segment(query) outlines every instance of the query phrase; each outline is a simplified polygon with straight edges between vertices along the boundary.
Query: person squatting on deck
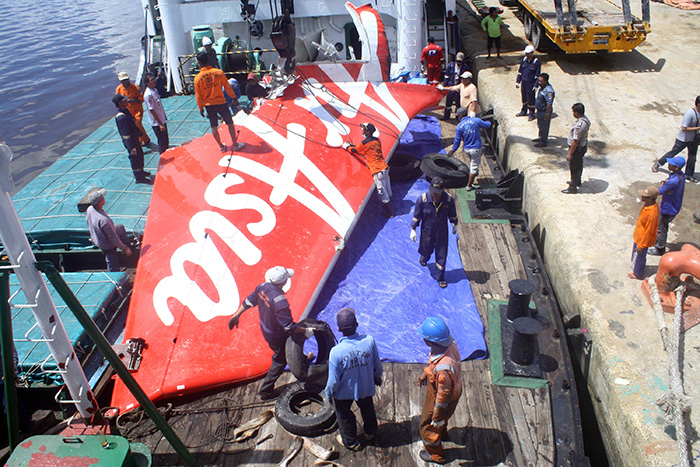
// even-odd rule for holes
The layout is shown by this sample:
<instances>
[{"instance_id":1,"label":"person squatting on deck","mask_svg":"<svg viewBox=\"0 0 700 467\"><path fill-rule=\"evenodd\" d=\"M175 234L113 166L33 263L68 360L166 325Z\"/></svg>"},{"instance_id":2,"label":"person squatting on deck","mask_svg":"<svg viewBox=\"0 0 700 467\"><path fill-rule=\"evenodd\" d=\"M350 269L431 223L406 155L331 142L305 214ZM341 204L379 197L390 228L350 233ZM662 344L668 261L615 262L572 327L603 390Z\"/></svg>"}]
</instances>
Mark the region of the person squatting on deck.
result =
<instances>
[{"instance_id":1,"label":"person squatting on deck","mask_svg":"<svg viewBox=\"0 0 700 467\"><path fill-rule=\"evenodd\" d=\"M385 216L389 218L394 216L393 209L391 203L392 190L389 175L389 167L384 158L382 152L381 141L375 136L376 128L372 123L361 123L361 129L364 140L357 146L351 144L347 141L343 143L342 148L354 154L363 157L373 177L378 196L382 204L382 211Z\"/></svg>"},{"instance_id":2,"label":"person squatting on deck","mask_svg":"<svg viewBox=\"0 0 700 467\"><path fill-rule=\"evenodd\" d=\"M442 69L444 65L444 56L442 48L434 43L435 39L431 36L427 38L428 44L422 51L421 56L421 64L424 72L426 73L428 84L434 85L439 84L442 73Z\"/></svg>"},{"instance_id":3,"label":"person squatting on deck","mask_svg":"<svg viewBox=\"0 0 700 467\"><path fill-rule=\"evenodd\" d=\"M491 122L475 117L469 117L465 108L460 108L457 113L457 117L460 121L456 128L454 141L452 147L445 153L450 158L463 142L463 151L465 155L470 160L469 167L469 174L468 183L465 190L469 191L474 190L473 182L477 176L482 154L481 128L487 129L491 127Z\"/></svg>"},{"instance_id":4,"label":"person squatting on deck","mask_svg":"<svg viewBox=\"0 0 700 467\"><path fill-rule=\"evenodd\" d=\"M643 279L648 248L654 245L656 241L659 216L659 208L656 201L660 191L654 186L650 186L642 190L637 190L644 205L641 210L635 228L633 236L634 241L631 259L632 272L627 275L634 279Z\"/></svg>"},{"instance_id":5,"label":"person squatting on deck","mask_svg":"<svg viewBox=\"0 0 700 467\"><path fill-rule=\"evenodd\" d=\"M356 418L351 409L354 401L359 408L363 418L365 440L369 443L373 442L378 430L376 414L372 398L376 394L375 386L381 386L382 378L382 366L375 341L372 336L357 333L358 324L354 310L350 308L342 308L337 315L337 326L343 336L330 352L329 360L328 379L325 390L328 398L333 400L340 433L337 438L338 442L350 450L357 451L362 449L362 443L357 435Z\"/></svg>"},{"instance_id":6,"label":"person squatting on deck","mask_svg":"<svg viewBox=\"0 0 700 467\"><path fill-rule=\"evenodd\" d=\"M87 201L90 205L86 211L86 220L90 233L91 240L103 252L106 262L108 271L112 272L116 272L120 271L120 265L117 250L118 248L127 256L132 255L132 250L128 245L131 243L128 238L125 228L122 224L115 224L104 210L106 189L101 188L96 190L92 190L87 197Z\"/></svg>"},{"instance_id":7,"label":"person squatting on deck","mask_svg":"<svg viewBox=\"0 0 700 467\"><path fill-rule=\"evenodd\" d=\"M268 400L276 398L279 394L274 390L275 383L283 372L287 364L285 346L286 340L291 333L303 333L307 339L313 336L314 330L297 324L293 321L289 304L285 295L285 288L295 271L278 265L265 272L265 282L259 285L242 303L229 321L228 326L230 330L238 326L241 314L251 307L258 306L260 326L263 335L273 353L271 367L264 379L259 390L259 396L261 400Z\"/></svg>"},{"instance_id":8,"label":"person squatting on deck","mask_svg":"<svg viewBox=\"0 0 700 467\"><path fill-rule=\"evenodd\" d=\"M681 170L685 164L685 160L680 156L676 156L667 160L671 173L667 179L663 182L659 188L659 192L662 196L656 241L655 246L648 251L648 255L659 256L665 254L667 237L670 221L671 223L681 209L683 200L685 183L683 174Z\"/></svg>"},{"instance_id":9,"label":"person squatting on deck","mask_svg":"<svg viewBox=\"0 0 700 467\"><path fill-rule=\"evenodd\" d=\"M460 52L456 54L455 61L450 62L447 66L442 85L444 87L456 86L460 80L460 76L464 73L469 71L469 67L464 61L465 58L464 53ZM453 104L456 108L455 111L459 111L460 107L460 96L458 91L451 91L447 93L443 119L447 121L450 117Z\"/></svg>"},{"instance_id":10,"label":"person squatting on deck","mask_svg":"<svg viewBox=\"0 0 700 467\"><path fill-rule=\"evenodd\" d=\"M221 143L220 137L218 133L218 118L220 115L222 119L227 125L232 141L231 151L238 151L244 147L245 143L237 143L236 133L231 113L226 103L223 90L225 89L230 96L235 95L234 91L231 87L223 71L208 64L208 58L207 54L204 50L197 55L197 59L200 69L194 80L195 96L201 114L204 118L206 108L206 115L209 119L213 136L219 147L222 152L226 152L227 146Z\"/></svg>"},{"instance_id":11,"label":"person squatting on deck","mask_svg":"<svg viewBox=\"0 0 700 467\"><path fill-rule=\"evenodd\" d=\"M473 76L471 72L467 71L460 75L461 79L461 83L453 86L448 86L438 85L437 90L456 91L460 93L460 107L464 107L467 111L469 116L473 117L481 113L481 109L478 103L478 90L473 81Z\"/></svg>"},{"instance_id":12,"label":"person squatting on deck","mask_svg":"<svg viewBox=\"0 0 700 467\"><path fill-rule=\"evenodd\" d=\"M693 181L697 181L694 176L698 147L700 143L700 95L695 98L695 105L684 114L681 124L681 127L671 150L665 154L657 161L652 165L652 171L657 172L661 166L665 164L669 158L673 157L680 153L683 149L687 148L688 155L685 180Z\"/></svg>"},{"instance_id":13,"label":"person squatting on deck","mask_svg":"<svg viewBox=\"0 0 700 467\"><path fill-rule=\"evenodd\" d=\"M441 441L446 438L448 422L456 408L462 392L462 372L460 364L461 359L457 345L450 334L448 326L440 317L428 317L419 328L418 332L430 348L429 363L418 380L418 385L422 387L427 385L427 391L421 415L419 427L421 437L426 450L420 452L421 459L427 462L442 464L448 463Z\"/></svg>"},{"instance_id":14,"label":"person squatting on deck","mask_svg":"<svg viewBox=\"0 0 700 467\"><path fill-rule=\"evenodd\" d=\"M521 88L521 97L522 107L520 112L515 116L520 117L528 116L528 121L535 120L535 89L537 85L539 76L541 72L541 62L534 55L535 48L529 44L524 51L525 55L520 64L516 81L516 88Z\"/></svg>"},{"instance_id":15,"label":"person squatting on deck","mask_svg":"<svg viewBox=\"0 0 700 467\"><path fill-rule=\"evenodd\" d=\"M161 154L169 148L169 137L167 127L167 118L159 93L156 88L157 82L157 77L151 73L145 74L145 81L147 88L144 93L144 100L146 107L148 118L158 142L159 153Z\"/></svg>"},{"instance_id":16,"label":"person squatting on deck","mask_svg":"<svg viewBox=\"0 0 700 467\"><path fill-rule=\"evenodd\" d=\"M538 138L533 139L534 147L546 147L548 143L548 138L555 95L554 89L549 82L549 74L545 73L541 73L538 79L538 89L535 103L536 109L536 115L539 134Z\"/></svg>"},{"instance_id":17,"label":"person squatting on deck","mask_svg":"<svg viewBox=\"0 0 700 467\"><path fill-rule=\"evenodd\" d=\"M153 182L148 178L152 174L144 170L144 155L143 150L139 142L139 138L141 131L136 124L134 118L127 109L127 98L120 94L115 94L112 99L113 102L117 108L115 119L118 131L121 136L124 145L128 152L130 164L136 183L144 183L149 184Z\"/></svg>"},{"instance_id":18,"label":"person squatting on deck","mask_svg":"<svg viewBox=\"0 0 700 467\"><path fill-rule=\"evenodd\" d=\"M566 159L569 163L570 173L570 181L568 181L568 188L562 190L562 193L569 194L576 194L582 183L582 176L584 156L587 151L588 134L590 126L590 121L585 115L585 106L581 103L575 103L572 107L572 113L576 120L570 129L567 139L569 148Z\"/></svg>"},{"instance_id":19,"label":"person squatting on deck","mask_svg":"<svg viewBox=\"0 0 700 467\"><path fill-rule=\"evenodd\" d=\"M150 139L147 134L145 129L142 124L143 114L143 108L142 104L143 100L143 95L138 86L130 82L130 78L127 72L120 72L118 75L118 79L121 84L116 87L115 93L120 94L126 97L127 108L133 117L137 126L141 132L139 139L140 143L145 146L150 143Z\"/></svg>"},{"instance_id":20,"label":"person squatting on deck","mask_svg":"<svg viewBox=\"0 0 700 467\"><path fill-rule=\"evenodd\" d=\"M445 267L448 250L448 233L447 224L449 220L453 225L452 233L456 235L458 221L455 202L452 196L444 191L444 181L438 177L431 179L429 191L420 195L415 204L414 215L411 226L410 239L415 242L417 238L416 228L420 225L421 231L419 247L420 261L421 266L425 266L434 250L438 275L437 280L441 288L448 287L445 278Z\"/></svg>"}]
</instances>

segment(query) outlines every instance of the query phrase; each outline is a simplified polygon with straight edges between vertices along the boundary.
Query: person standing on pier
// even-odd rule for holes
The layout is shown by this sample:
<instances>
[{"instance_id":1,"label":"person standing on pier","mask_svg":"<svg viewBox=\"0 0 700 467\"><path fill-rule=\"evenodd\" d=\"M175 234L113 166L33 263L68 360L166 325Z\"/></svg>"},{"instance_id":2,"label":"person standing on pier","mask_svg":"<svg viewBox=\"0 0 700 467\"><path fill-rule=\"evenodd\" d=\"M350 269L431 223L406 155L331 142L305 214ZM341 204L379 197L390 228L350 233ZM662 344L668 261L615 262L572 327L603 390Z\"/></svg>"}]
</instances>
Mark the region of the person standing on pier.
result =
<instances>
[{"instance_id":1,"label":"person standing on pier","mask_svg":"<svg viewBox=\"0 0 700 467\"><path fill-rule=\"evenodd\" d=\"M473 82L473 76L471 72L467 71L461 74L461 83L453 86L448 86L438 85L437 90L456 91L460 93L460 106L466 109L470 117L473 117L481 113L481 109L478 103L478 90L476 86Z\"/></svg>"},{"instance_id":2,"label":"person standing on pier","mask_svg":"<svg viewBox=\"0 0 700 467\"><path fill-rule=\"evenodd\" d=\"M491 122L482 120L481 118L467 116L467 110L461 107L457 113L457 117L460 121L456 128L453 146L445 153L448 157L452 156L462 143L465 156L470 159L469 168L470 172L466 189L468 191L474 190L473 182L477 176L482 154L481 128L487 129L491 127Z\"/></svg>"},{"instance_id":3,"label":"person standing on pier","mask_svg":"<svg viewBox=\"0 0 700 467\"><path fill-rule=\"evenodd\" d=\"M669 158L673 157L680 153L684 148L687 148L688 155L686 171L686 179L690 181L697 181L694 176L698 148L700 141L700 95L695 98L695 105L685 113L681 123L681 127L671 150L665 154L657 161L652 165L652 172L657 172L661 166L665 164Z\"/></svg>"},{"instance_id":4,"label":"person standing on pier","mask_svg":"<svg viewBox=\"0 0 700 467\"><path fill-rule=\"evenodd\" d=\"M549 74L545 73L541 73L538 79L538 86L537 95L535 103L536 109L536 115L539 134L538 138L533 139L534 147L546 147L548 143L548 137L555 94L554 90L549 81Z\"/></svg>"},{"instance_id":5,"label":"person standing on pier","mask_svg":"<svg viewBox=\"0 0 700 467\"><path fill-rule=\"evenodd\" d=\"M469 70L468 66L464 61L465 57L463 52L458 52L456 55L455 60L449 63L446 68L443 83L442 82L443 87L448 87L456 85L460 82L460 76ZM457 90L451 91L447 94L443 119L447 121L450 117L453 105L456 106L455 112L460 109L460 96Z\"/></svg>"},{"instance_id":6,"label":"person standing on pier","mask_svg":"<svg viewBox=\"0 0 700 467\"><path fill-rule=\"evenodd\" d=\"M139 138L140 144L144 146L150 143L150 139L147 134L145 129L142 124L143 114L143 108L142 104L143 100L143 95L138 86L130 82L130 78L127 72L119 72L118 77L121 84L116 87L115 93L120 94L126 97L127 108L135 121L136 125L141 132Z\"/></svg>"},{"instance_id":7,"label":"person standing on pier","mask_svg":"<svg viewBox=\"0 0 700 467\"><path fill-rule=\"evenodd\" d=\"M161 98L156 88L157 84L157 77L151 73L145 75L145 81L147 88L144 94L144 101L146 105L149 121L156 136L158 141L159 153L162 154L169 148L169 138L167 126L167 119L165 111L161 101Z\"/></svg>"},{"instance_id":8,"label":"person standing on pier","mask_svg":"<svg viewBox=\"0 0 700 467\"><path fill-rule=\"evenodd\" d=\"M662 195L656 242L654 247L649 249L648 254L654 256L659 256L664 254L666 249L666 243L669 225L679 212L682 206L685 185L683 173L681 171L685 164L685 160L680 156L676 156L667 160L668 166L671 173L667 179L662 183L658 191Z\"/></svg>"},{"instance_id":9,"label":"person standing on pier","mask_svg":"<svg viewBox=\"0 0 700 467\"><path fill-rule=\"evenodd\" d=\"M450 418L454 413L462 393L462 372L460 364L461 359L457 345L450 334L448 326L441 318L428 316L417 331L430 348L429 363L418 380L419 387L428 386L420 420L419 429L425 449L420 452L421 459L429 463L446 464L447 462L442 442L447 433L447 425Z\"/></svg>"},{"instance_id":10,"label":"person standing on pier","mask_svg":"<svg viewBox=\"0 0 700 467\"><path fill-rule=\"evenodd\" d=\"M655 200L659 196L659 191L654 185L638 191L644 205L642 208L636 224L633 236L634 241L631 262L633 271L627 275L634 279L643 279L647 255L649 247L653 246L656 241L659 216L659 208Z\"/></svg>"},{"instance_id":11,"label":"person standing on pier","mask_svg":"<svg viewBox=\"0 0 700 467\"><path fill-rule=\"evenodd\" d=\"M353 154L359 155L365 159L368 167L373 177L377 193L382 204L382 211L385 216L389 218L394 216L393 209L391 203L392 190L389 175L389 167L384 158L382 152L381 141L375 136L376 128L372 123L361 123L361 129L364 139L359 145L355 146L346 141L342 147Z\"/></svg>"},{"instance_id":12,"label":"person standing on pier","mask_svg":"<svg viewBox=\"0 0 700 467\"><path fill-rule=\"evenodd\" d=\"M280 266L276 266L265 272L265 282L259 285L242 303L229 321L228 326L230 330L239 325L240 315L251 307L258 306L261 333L273 352L271 366L259 389L259 398L264 401L276 398L279 394L274 387L277 380L282 374L287 364L285 346L288 336L293 333L303 333L307 339L313 336L314 330L297 324L293 321L290 308L285 293L289 280L294 276L294 270Z\"/></svg>"},{"instance_id":13,"label":"person standing on pier","mask_svg":"<svg viewBox=\"0 0 700 467\"><path fill-rule=\"evenodd\" d=\"M331 350L329 358L328 379L325 390L328 398L333 400L340 433L337 438L338 442L349 450L358 451L363 447L357 435L356 418L351 409L354 401L359 408L363 419L365 440L371 444L379 429L372 397L376 394L375 386L380 386L382 379L382 366L373 336L357 334L358 325L354 310L350 308L342 308L337 315L337 326L343 336Z\"/></svg>"},{"instance_id":14,"label":"person standing on pier","mask_svg":"<svg viewBox=\"0 0 700 467\"><path fill-rule=\"evenodd\" d=\"M528 116L528 121L535 120L535 87L537 86L538 78L541 72L541 62L534 55L535 50L533 46L529 45L524 50L525 56L521 61L516 81L516 87L520 87L521 91L521 97L522 107L520 112L516 115L517 117Z\"/></svg>"},{"instance_id":15,"label":"person standing on pier","mask_svg":"<svg viewBox=\"0 0 700 467\"><path fill-rule=\"evenodd\" d=\"M210 65L207 52L203 51L196 56L200 69L194 80L195 96L201 115L205 117L205 110L210 122L213 137L219 146L221 152L226 152L227 146L222 143L218 131L218 116L227 124L232 141L231 151L238 151L245 147L245 143L238 143L231 113L226 103L224 88L230 97L235 95L223 71Z\"/></svg>"},{"instance_id":16,"label":"person standing on pier","mask_svg":"<svg viewBox=\"0 0 700 467\"><path fill-rule=\"evenodd\" d=\"M86 221L89 228L91 240L102 252L105 258L108 271L112 272L116 272L120 271L120 265L117 250L118 248L127 256L131 256L132 252L125 228L122 224L115 224L104 210L106 189L101 188L99 189L93 189L87 196L87 201L90 205L86 211Z\"/></svg>"},{"instance_id":17,"label":"person standing on pier","mask_svg":"<svg viewBox=\"0 0 700 467\"><path fill-rule=\"evenodd\" d=\"M144 183L149 184L153 182L148 178L152 174L144 170L144 153L139 141L141 131L137 126L133 117L127 108L127 98L120 94L115 94L112 100L117 108L115 119L118 131L121 136L124 145L128 152L131 167L136 183Z\"/></svg>"},{"instance_id":18,"label":"person standing on pier","mask_svg":"<svg viewBox=\"0 0 700 467\"><path fill-rule=\"evenodd\" d=\"M448 230L447 225L448 221L453 224L452 234L456 234L458 221L455 201L452 196L444 191L444 183L441 178L437 177L431 179L429 191L420 195L416 202L410 235L410 240L417 242L417 235L416 228L421 224L421 231L419 247L420 261L421 266L426 266L428 260L434 251L438 274L437 281L441 288L448 287L445 278L445 267L448 248Z\"/></svg>"},{"instance_id":19,"label":"person standing on pier","mask_svg":"<svg viewBox=\"0 0 700 467\"><path fill-rule=\"evenodd\" d=\"M440 81L444 64L444 56L442 48L434 43L435 41L431 35L428 39L428 45L423 50L421 54L421 63L427 77L428 84L437 85Z\"/></svg>"},{"instance_id":20,"label":"person standing on pier","mask_svg":"<svg viewBox=\"0 0 700 467\"><path fill-rule=\"evenodd\" d=\"M568 183L569 187L561 191L566 194L576 194L582 183L583 162L587 147L588 132L590 127L590 121L585 115L585 108L583 103L575 103L572 107L572 112L576 121L571 128L567 140L569 148L566 159L569 163L571 180Z\"/></svg>"},{"instance_id":21,"label":"person standing on pier","mask_svg":"<svg viewBox=\"0 0 700 467\"><path fill-rule=\"evenodd\" d=\"M497 53L497 57L500 58L501 42L501 32L502 18L498 15L498 11L496 7L489 7L489 15L484 18L481 22L482 29L487 35L487 47L488 53L487 58L491 58L491 50L495 42Z\"/></svg>"}]
</instances>

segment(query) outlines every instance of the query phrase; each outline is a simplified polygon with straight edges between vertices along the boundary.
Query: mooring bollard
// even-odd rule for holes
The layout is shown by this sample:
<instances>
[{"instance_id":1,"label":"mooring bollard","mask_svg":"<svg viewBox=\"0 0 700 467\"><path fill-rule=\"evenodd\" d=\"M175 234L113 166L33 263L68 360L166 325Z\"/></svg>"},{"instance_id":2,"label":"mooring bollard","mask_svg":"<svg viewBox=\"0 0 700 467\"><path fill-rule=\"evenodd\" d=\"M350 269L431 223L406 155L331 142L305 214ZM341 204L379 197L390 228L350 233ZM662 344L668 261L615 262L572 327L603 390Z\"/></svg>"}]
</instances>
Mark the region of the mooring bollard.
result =
<instances>
[{"instance_id":1,"label":"mooring bollard","mask_svg":"<svg viewBox=\"0 0 700 467\"><path fill-rule=\"evenodd\" d=\"M513 362L519 365L526 366L534 362L537 351L537 334L543 330L543 324L539 321L533 318L527 317L521 317L514 320L513 326L514 330L513 341L512 343L510 357Z\"/></svg>"},{"instance_id":2,"label":"mooring bollard","mask_svg":"<svg viewBox=\"0 0 700 467\"><path fill-rule=\"evenodd\" d=\"M509 282L510 294L507 309L507 319L512 322L518 318L529 316L529 305L532 294L535 292L535 286L527 280L521 279L517 279Z\"/></svg>"}]
</instances>

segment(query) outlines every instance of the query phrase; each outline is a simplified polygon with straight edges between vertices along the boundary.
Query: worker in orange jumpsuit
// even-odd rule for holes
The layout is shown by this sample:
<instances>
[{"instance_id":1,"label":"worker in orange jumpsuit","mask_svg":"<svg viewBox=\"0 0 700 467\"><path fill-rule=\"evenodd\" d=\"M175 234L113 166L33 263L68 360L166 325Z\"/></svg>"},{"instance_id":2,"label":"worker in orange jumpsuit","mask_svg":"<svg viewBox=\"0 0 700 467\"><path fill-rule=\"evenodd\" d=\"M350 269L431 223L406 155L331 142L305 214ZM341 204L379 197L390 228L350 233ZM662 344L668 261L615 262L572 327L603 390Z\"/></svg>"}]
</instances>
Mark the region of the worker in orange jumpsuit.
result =
<instances>
[{"instance_id":1,"label":"worker in orange jumpsuit","mask_svg":"<svg viewBox=\"0 0 700 467\"><path fill-rule=\"evenodd\" d=\"M424 72L426 73L428 84L435 85L439 84L443 78L444 56L442 48L438 45L435 44L435 40L431 35L428 39L428 45L423 50L421 54L421 64Z\"/></svg>"},{"instance_id":2,"label":"worker in orange jumpsuit","mask_svg":"<svg viewBox=\"0 0 700 467\"><path fill-rule=\"evenodd\" d=\"M120 72L117 77L121 83L116 89L115 94L120 94L127 97L127 109L134 118L136 124L142 134L139 138L139 142L144 146L150 143L150 139L146 132L146 131L142 124L143 114L143 108L142 104L144 100L143 95L138 86L130 82L130 78L127 72Z\"/></svg>"},{"instance_id":3,"label":"worker in orange jumpsuit","mask_svg":"<svg viewBox=\"0 0 700 467\"><path fill-rule=\"evenodd\" d=\"M440 317L428 317L419 328L418 332L430 348L429 364L424 369L423 373L418 380L418 386L428 386L419 426L421 436L425 449L420 452L421 459L427 462L441 464L448 463L442 445L442 440L446 436L448 419L453 415L462 392L462 373L460 365L461 360L457 346L450 334L448 326Z\"/></svg>"}]
</instances>

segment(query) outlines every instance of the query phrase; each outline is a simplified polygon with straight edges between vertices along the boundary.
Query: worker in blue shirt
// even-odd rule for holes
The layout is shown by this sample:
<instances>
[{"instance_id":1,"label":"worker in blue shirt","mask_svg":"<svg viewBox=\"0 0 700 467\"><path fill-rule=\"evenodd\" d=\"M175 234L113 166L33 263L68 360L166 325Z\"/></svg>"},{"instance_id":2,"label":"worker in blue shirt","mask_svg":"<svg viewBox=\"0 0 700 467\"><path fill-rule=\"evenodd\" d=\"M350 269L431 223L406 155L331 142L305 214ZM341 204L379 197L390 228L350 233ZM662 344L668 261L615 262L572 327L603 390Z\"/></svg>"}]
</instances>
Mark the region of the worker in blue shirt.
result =
<instances>
[{"instance_id":1,"label":"worker in blue shirt","mask_svg":"<svg viewBox=\"0 0 700 467\"><path fill-rule=\"evenodd\" d=\"M289 304L285 295L288 282L294 274L294 270L275 265L265 273L265 282L257 286L255 290L243 301L228 323L229 329L238 328L240 316L244 311L254 306L258 307L261 331L270 348L273 352L271 367L262 383L258 394L262 401L276 398L279 394L274 388L276 380L280 377L287 365L285 347L288 336L293 333L304 333L306 338L313 336L314 330L299 325L293 321Z\"/></svg>"},{"instance_id":2,"label":"worker in blue shirt","mask_svg":"<svg viewBox=\"0 0 700 467\"><path fill-rule=\"evenodd\" d=\"M671 173L667 179L663 182L659 188L659 192L662 196L660 204L660 211L656 242L655 246L648 250L649 255L659 256L665 254L667 236L670 222L674 219L681 209L684 195L685 178L681 170L685 164L685 159L679 155L674 157L667 159L668 167Z\"/></svg>"},{"instance_id":3,"label":"worker in blue shirt","mask_svg":"<svg viewBox=\"0 0 700 467\"><path fill-rule=\"evenodd\" d=\"M461 80L460 76L469 70L469 66L465 62L465 56L463 52L458 52L456 55L455 60L449 63L446 68L443 82L443 86L453 86L459 84ZM458 111L460 107L460 95L459 91L451 91L447 93L443 119L448 120L451 114L452 106L456 105L456 111Z\"/></svg>"},{"instance_id":4,"label":"worker in blue shirt","mask_svg":"<svg viewBox=\"0 0 700 467\"><path fill-rule=\"evenodd\" d=\"M539 131L539 136L533 140L535 147L546 147L548 143L548 137L555 94L554 90L549 81L549 75L546 73L541 73L538 79L538 89L535 103L537 123Z\"/></svg>"},{"instance_id":5,"label":"worker in blue shirt","mask_svg":"<svg viewBox=\"0 0 700 467\"><path fill-rule=\"evenodd\" d=\"M417 238L416 228L421 224L421 233L419 246L420 262L421 266L426 266L428 260L434 251L438 274L437 281L441 288L448 287L445 278L445 267L448 248L448 234L447 225L448 221L453 224L453 234L457 234L457 226L458 222L455 202L452 196L444 191L444 183L441 178L436 177L431 180L429 191L419 196L415 206L410 239L415 242Z\"/></svg>"},{"instance_id":6,"label":"worker in blue shirt","mask_svg":"<svg viewBox=\"0 0 700 467\"><path fill-rule=\"evenodd\" d=\"M382 366L373 336L358 334L356 330L358 326L354 310L350 308L342 308L337 315L337 327L343 335L338 344L331 349L329 357L329 373L325 390L328 397L333 399L340 433L337 438L338 443L355 452L363 448L357 435L356 418L351 409L354 401L359 408L363 419L365 440L370 443L374 441L378 428L375 409L372 398L375 394L375 386L380 386L382 378Z\"/></svg>"},{"instance_id":7,"label":"worker in blue shirt","mask_svg":"<svg viewBox=\"0 0 700 467\"><path fill-rule=\"evenodd\" d=\"M516 81L516 87L521 87L521 97L522 107L520 112L515 116L528 116L528 121L535 120L535 87L537 86L538 78L541 72L541 62L534 55L535 50L533 46L529 45L524 50L525 55L520 64Z\"/></svg>"},{"instance_id":8,"label":"worker in blue shirt","mask_svg":"<svg viewBox=\"0 0 700 467\"><path fill-rule=\"evenodd\" d=\"M452 156L462 143L465 156L469 158L469 176L466 190L470 191L474 189L473 183L476 177L481 160L483 143L482 145L480 128L491 128L491 122L475 117L468 117L466 108L460 108L457 113L457 117L460 121L456 128L455 136L453 144L446 154L448 157Z\"/></svg>"}]
</instances>

